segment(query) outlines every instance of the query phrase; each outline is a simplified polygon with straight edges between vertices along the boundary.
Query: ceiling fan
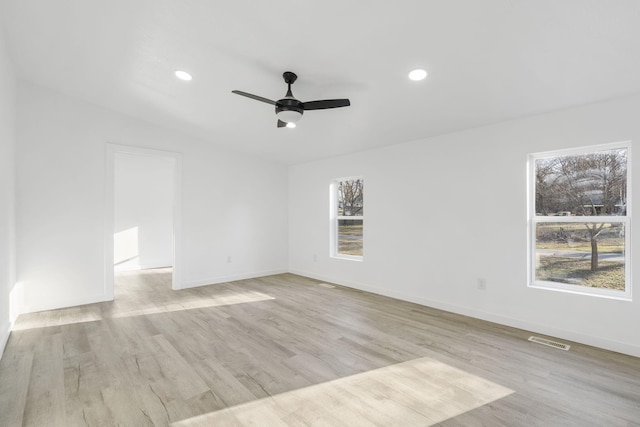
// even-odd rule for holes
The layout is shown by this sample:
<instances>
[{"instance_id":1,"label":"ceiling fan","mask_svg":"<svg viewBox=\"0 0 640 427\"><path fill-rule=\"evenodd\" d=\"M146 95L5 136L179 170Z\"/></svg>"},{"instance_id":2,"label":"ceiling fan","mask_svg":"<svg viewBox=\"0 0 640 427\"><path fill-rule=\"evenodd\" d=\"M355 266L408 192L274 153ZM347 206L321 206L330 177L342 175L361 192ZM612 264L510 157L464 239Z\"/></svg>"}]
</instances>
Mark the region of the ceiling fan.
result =
<instances>
[{"instance_id":1,"label":"ceiling fan","mask_svg":"<svg viewBox=\"0 0 640 427\"><path fill-rule=\"evenodd\" d=\"M297 79L297 75L292 72L288 71L283 73L284 82L289 86L285 97L277 101L274 101L266 98L241 91L233 90L232 93L270 104L275 106L276 115L278 119L277 126L279 128L287 126L296 122L301 118L304 111L326 109L350 106L350 99L337 99L302 102L294 98L291 90L291 86Z\"/></svg>"}]
</instances>

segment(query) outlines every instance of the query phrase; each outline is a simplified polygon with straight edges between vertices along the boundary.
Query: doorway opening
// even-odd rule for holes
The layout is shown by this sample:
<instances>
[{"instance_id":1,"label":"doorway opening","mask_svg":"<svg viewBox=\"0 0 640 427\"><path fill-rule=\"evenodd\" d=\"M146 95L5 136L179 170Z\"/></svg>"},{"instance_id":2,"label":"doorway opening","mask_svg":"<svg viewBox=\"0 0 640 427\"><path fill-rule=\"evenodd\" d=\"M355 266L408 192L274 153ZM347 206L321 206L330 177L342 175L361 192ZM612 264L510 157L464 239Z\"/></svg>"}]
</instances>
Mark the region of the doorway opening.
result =
<instances>
[{"instance_id":1,"label":"doorway opening","mask_svg":"<svg viewBox=\"0 0 640 427\"><path fill-rule=\"evenodd\" d=\"M107 144L107 184L106 199L107 215L105 231L105 295L107 300L115 298L114 275L130 275L140 270L161 269L166 277L170 274L171 289L181 289L179 256L181 235L179 226L181 222L181 155L177 153L112 144Z\"/></svg>"}]
</instances>

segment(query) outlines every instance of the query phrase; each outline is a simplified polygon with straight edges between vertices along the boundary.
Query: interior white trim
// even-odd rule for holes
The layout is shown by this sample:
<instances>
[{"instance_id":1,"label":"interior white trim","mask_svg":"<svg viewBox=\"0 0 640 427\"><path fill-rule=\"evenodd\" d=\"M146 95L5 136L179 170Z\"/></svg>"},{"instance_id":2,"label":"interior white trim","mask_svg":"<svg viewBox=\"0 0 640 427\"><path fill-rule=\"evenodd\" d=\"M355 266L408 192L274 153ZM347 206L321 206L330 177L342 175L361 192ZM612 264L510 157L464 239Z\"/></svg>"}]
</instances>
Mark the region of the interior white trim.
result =
<instances>
[{"instance_id":1,"label":"interior white trim","mask_svg":"<svg viewBox=\"0 0 640 427\"><path fill-rule=\"evenodd\" d=\"M0 360L2 357L7 343L13 326L11 322L9 322L6 326L1 329L0 330Z\"/></svg>"},{"instance_id":2,"label":"interior white trim","mask_svg":"<svg viewBox=\"0 0 640 427\"><path fill-rule=\"evenodd\" d=\"M330 204L329 202L330 210L329 214L330 222L330 245L329 254L330 258L362 262L364 261L364 246L363 249L363 255L352 255L340 253L338 248L339 244L339 229L338 222L341 220L359 220L364 222L364 215L345 216L343 215L338 215L339 196L338 191L338 183L343 181L358 180L364 181L364 175L360 175L358 176L345 177L332 179L330 183ZM363 235L363 245L364 243L364 233Z\"/></svg>"},{"instance_id":3,"label":"interior white trim","mask_svg":"<svg viewBox=\"0 0 640 427\"><path fill-rule=\"evenodd\" d=\"M263 277L273 275L288 273L289 271L285 269L277 269L279 270L274 270L257 272L238 274L223 276L219 276L211 278L189 281L184 283L183 289L217 284L241 280Z\"/></svg>"},{"instance_id":4,"label":"interior white trim","mask_svg":"<svg viewBox=\"0 0 640 427\"><path fill-rule=\"evenodd\" d=\"M115 154L119 153L151 156L173 160L174 164L173 224L173 256L172 289L177 290L183 288L182 277L182 160L181 153L110 143L106 143L105 211L104 246L104 269L105 273L104 282L104 290L105 300L114 300L114 274L113 255L114 251L113 232L115 224L114 210L115 206L115 190L114 186L115 172Z\"/></svg>"},{"instance_id":5,"label":"interior white trim","mask_svg":"<svg viewBox=\"0 0 640 427\"><path fill-rule=\"evenodd\" d=\"M596 297L615 299L631 302L633 289L632 272L631 268L632 262L631 225L632 219L632 155L631 151L632 141L627 140L617 142L561 149L529 154L527 164L527 220L528 224L527 241L528 260L527 265L527 287L550 291L566 292ZM585 154L616 149L627 149L627 193L626 216L597 216L598 222L620 223L624 224L625 234L624 241L625 287L623 291L598 288L593 288L565 283L540 280L536 280L535 276L536 254L536 224L541 223L582 223L593 222L594 217L586 216L540 216L536 215L535 197L536 191L535 187L536 177L535 161L539 159Z\"/></svg>"},{"instance_id":6,"label":"interior white trim","mask_svg":"<svg viewBox=\"0 0 640 427\"><path fill-rule=\"evenodd\" d=\"M412 296L352 281L344 281L334 278L298 270L290 270L291 273L347 287L422 305L503 325L584 344L633 356L640 357L640 347L626 343L595 336L582 334L542 324L524 321L510 317L499 315L469 307L451 304L439 301Z\"/></svg>"},{"instance_id":7,"label":"interior white trim","mask_svg":"<svg viewBox=\"0 0 640 427\"><path fill-rule=\"evenodd\" d=\"M79 306L104 302L112 300L114 299L105 294L100 294L96 295L93 295L76 298L52 299L38 303L25 305L21 314L34 313L38 312Z\"/></svg>"}]
</instances>

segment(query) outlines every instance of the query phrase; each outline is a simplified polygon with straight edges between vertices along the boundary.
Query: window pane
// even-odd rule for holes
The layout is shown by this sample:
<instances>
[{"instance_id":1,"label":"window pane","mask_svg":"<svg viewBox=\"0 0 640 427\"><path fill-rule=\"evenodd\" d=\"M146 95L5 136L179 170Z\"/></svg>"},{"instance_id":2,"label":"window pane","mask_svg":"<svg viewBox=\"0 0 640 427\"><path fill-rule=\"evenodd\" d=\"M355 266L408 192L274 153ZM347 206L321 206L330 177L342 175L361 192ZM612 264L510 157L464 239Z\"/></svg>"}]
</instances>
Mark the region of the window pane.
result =
<instances>
[{"instance_id":1,"label":"window pane","mask_svg":"<svg viewBox=\"0 0 640 427\"><path fill-rule=\"evenodd\" d=\"M363 220L338 220L338 253L346 255L363 256Z\"/></svg>"},{"instance_id":2,"label":"window pane","mask_svg":"<svg viewBox=\"0 0 640 427\"><path fill-rule=\"evenodd\" d=\"M535 214L547 216L553 215L572 216L626 215L627 193L627 148L593 152L586 154L562 156L535 160Z\"/></svg>"},{"instance_id":3,"label":"window pane","mask_svg":"<svg viewBox=\"0 0 640 427\"><path fill-rule=\"evenodd\" d=\"M363 216L364 213L363 208L363 179L355 179L353 180L348 180L338 181L338 216Z\"/></svg>"},{"instance_id":4,"label":"window pane","mask_svg":"<svg viewBox=\"0 0 640 427\"><path fill-rule=\"evenodd\" d=\"M624 223L590 223L571 222L567 223L536 223L536 257L535 280L548 281L597 288L625 291L625 228Z\"/></svg>"}]
</instances>

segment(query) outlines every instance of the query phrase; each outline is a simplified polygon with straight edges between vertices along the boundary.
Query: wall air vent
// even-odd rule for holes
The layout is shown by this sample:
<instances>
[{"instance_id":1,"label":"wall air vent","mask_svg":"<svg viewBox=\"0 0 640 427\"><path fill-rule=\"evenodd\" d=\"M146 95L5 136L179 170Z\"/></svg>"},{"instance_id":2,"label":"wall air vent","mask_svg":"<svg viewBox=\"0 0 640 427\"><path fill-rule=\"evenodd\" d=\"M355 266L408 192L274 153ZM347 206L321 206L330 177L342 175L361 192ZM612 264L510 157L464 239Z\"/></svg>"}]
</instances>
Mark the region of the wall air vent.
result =
<instances>
[{"instance_id":1,"label":"wall air vent","mask_svg":"<svg viewBox=\"0 0 640 427\"><path fill-rule=\"evenodd\" d=\"M563 350L567 351L570 349L570 345L565 344L553 341L538 337L532 336L527 340L529 341L544 345Z\"/></svg>"}]
</instances>

